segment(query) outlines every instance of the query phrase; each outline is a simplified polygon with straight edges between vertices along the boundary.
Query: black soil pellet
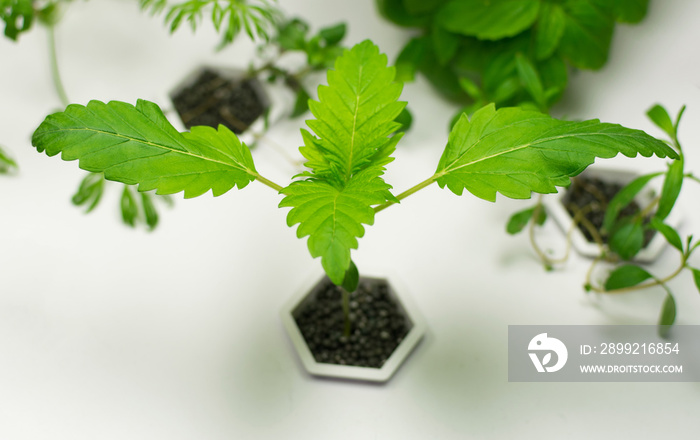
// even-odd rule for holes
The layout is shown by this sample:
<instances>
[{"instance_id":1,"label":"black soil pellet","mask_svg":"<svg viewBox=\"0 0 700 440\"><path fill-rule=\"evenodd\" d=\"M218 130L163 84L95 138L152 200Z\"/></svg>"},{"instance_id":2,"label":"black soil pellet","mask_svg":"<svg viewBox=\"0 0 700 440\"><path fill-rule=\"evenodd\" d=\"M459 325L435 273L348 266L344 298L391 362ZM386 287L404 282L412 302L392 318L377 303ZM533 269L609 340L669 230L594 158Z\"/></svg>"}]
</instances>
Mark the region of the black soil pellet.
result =
<instances>
[{"instance_id":1,"label":"black soil pellet","mask_svg":"<svg viewBox=\"0 0 700 440\"><path fill-rule=\"evenodd\" d=\"M197 125L204 125L216 128L220 123L230 129L235 133L241 134L266 110L264 100L260 95L260 88L255 84L257 80L253 79L234 80L222 76L213 70L205 69L191 84L183 88L172 97L173 103L184 124L188 129Z\"/></svg>"},{"instance_id":2,"label":"black soil pellet","mask_svg":"<svg viewBox=\"0 0 700 440\"><path fill-rule=\"evenodd\" d=\"M342 291L328 280L316 293L315 298L304 303L294 311L295 320L310 350L317 362L324 363L380 368L407 334L410 328L404 313L389 294L389 287L383 279L362 279L358 288L350 297L351 334L344 337L345 322L342 305Z\"/></svg>"},{"instance_id":3,"label":"black soil pellet","mask_svg":"<svg viewBox=\"0 0 700 440\"><path fill-rule=\"evenodd\" d=\"M605 181L601 179L583 176L577 176L573 181L564 199L564 205L571 216L575 217L577 212L581 210L585 212L584 216L600 234L603 243L607 243L609 236L607 232L601 230L608 205L610 201L624 186L618 183ZM620 217L630 217L638 214L640 210L639 204L633 201L620 212ZM586 227L579 222L578 227L589 242L595 242L594 238ZM650 242L655 232L653 229L645 229L644 247Z\"/></svg>"}]
</instances>

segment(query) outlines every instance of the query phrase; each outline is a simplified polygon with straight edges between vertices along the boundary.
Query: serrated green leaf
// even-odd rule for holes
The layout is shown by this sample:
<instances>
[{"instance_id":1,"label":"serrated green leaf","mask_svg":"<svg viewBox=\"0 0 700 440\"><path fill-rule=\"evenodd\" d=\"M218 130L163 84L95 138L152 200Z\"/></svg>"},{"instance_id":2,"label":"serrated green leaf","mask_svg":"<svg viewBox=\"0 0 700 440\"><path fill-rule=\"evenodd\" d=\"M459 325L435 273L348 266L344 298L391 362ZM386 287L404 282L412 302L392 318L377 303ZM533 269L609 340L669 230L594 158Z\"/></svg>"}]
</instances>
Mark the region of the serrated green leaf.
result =
<instances>
[{"instance_id":1,"label":"serrated green leaf","mask_svg":"<svg viewBox=\"0 0 700 440\"><path fill-rule=\"evenodd\" d=\"M495 40L507 37L511 37L523 31L531 26L537 17L540 5L540 0L491 0L487 2L480 0L453 0L441 7L436 16L437 23L448 31L482 39Z\"/></svg>"},{"instance_id":2,"label":"serrated green leaf","mask_svg":"<svg viewBox=\"0 0 700 440\"><path fill-rule=\"evenodd\" d=\"M664 173L652 173L637 177L632 181L623 187L610 201L606 210L602 227L602 229L608 231L612 230L617 219L621 211L633 201L636 196L645 186L649 181Z\"/></svg>"},{"instance_id":3,"label":"serrated green leaf","mask_svg":"<svg viewBox=\"0 0 700 440\"><path fill-rule=\"evenodd\" d=\"M644 269L636 265L628 264L619 267L612 271L609 276L604 285L605 290L610 291L634 286L654 277Z\"/></svg>"},{"instance_id":4,"label":"serrated green leaf","mask_svg":"<svg viewBox=\"0 0 700 440\"><path fill-rule=\"evenodd\" d=\"M318 89L319 101L309 101L309 108L316 119L307 121L307 125L314 131L316 138L299 151L308 159L315 159L308 164L315 176L348 182L353 174L376 162L376 154L395 144L398 140L388 136L398 128L398 124L394 121L404 108L406 103L397 101L402 89L402 84L394 82L395 69L387 66L387 58L368 40L355 46L336 61L335 69L328 72L328 85L321 85ZM325 163L320 164L314 160L319 156L316 152L307 156L311 150L317 150L325 159ZM392 146L385 156L387 157L394 151Z\"/></svg>"},{"instance_id":5,"label":"serrated green leaf","mask_svg":"<svg viewBox=\"0 0 700 440\"><path fill-rule=\"evenodd\" d=\"M389 187L379 176L380 171L373 168L357 173L345 187L339 188L321 180L307 180L294 182L282 191L285 196L279 207L292 207L287 217L287 222L290 227L299 224L297 235L300 239L309 235L308 248L313 258L321 257L322 264L329 278L337 285L341 285L351 262L350 250L358 247L357 239L363 236L365 231L363 224L371 225L374 221L374 211L371 206L383 203L390 198Z\"/></svg>"},{"instance_id":6,"label":"serrated green leaf","mask_svg":"<svg viewBox=\"0 0 700 440\"><path fill-rule=\"evenodd\" d=\"M657 209L654 216L660 220L664 220L669 215L673 208L680 193L684 177L684 167L683 160L675 160L670 165L665 177Z\"/></svg>"},{"instance_id":7,"label":"serrated green leaf","mask_svg":"<svg viewBox=\"0 0 700 440\"><path fill-rule=\"evenodd\" d=\"M80 167L91 172L104 172L105 178L129 184L138 184L141 191L156 189L158 194L171 194L184 191L186 198L198 196L211 189L215 196L221 195L235 186L242 188L255 179L257 175L249 149L227 128L220 126L218 130L208 127L192 127L190 132L179 133L167 120L157 105L147 101L139 100L135 107L126 103L114 101L106 104L98 101L91 101L87 106L71 105L64 111L48 116L34 133L32 142L39 152L46 152L50 157L60 153L63 159L68 161L78 159Z\"/></svg>"},{"instance_id":8,"label":"serrated green leaf","mask_svg":"<svg viewBox=\"0 0 700 440\"><path fill-rule=\"evenodd\" d=\"M683 252L683 246L682 241L678 232L673 228L657 218L653 217L650 222L651 227L652 227L659 232L666 238L667 242L681 252Z\"/></svg>"},{"instance_id":9,"label":"serrated green leaf","mask_svg":"<svg viewBox=\"0 0 700 440\"><path fill-rule=\"evenodd\" d=\"M306 180L294 182L281 191L285 196L279 207L292 207L286 219L289 226L298 224L297 237L309 236L308 247L312 257L320 257L326 273L335 284L341 285L351 262L350 251L358 247L357 238L364 236L364 224L372 224L374 220L374 206L394 199L389 186L381 177L401 134L391 136L399 126L395 121L406 104L398 101L402 86L394 82L394 67L387 67L387 59L371 41L364 41L346 52L336 60L335 69L328 72L328 85L319 87L319 101L310 101L310 109L316 119L306 122L315 134L302 130L304 145L299 150L307 160L306 165L311 171L304 174Z\"/></svg>"},{"instance_id":10,"label":"serrated green leaf","mask_svg":"<svg viewBox=\"0 0 700 440\"><path fill-rule=\"evenodd\" d=\"M674 323L676 318L676 305L675 300L673 296L670 292L667 292L662 308L659 320L659 334L662 338L667 336L669 332L671 327Z\"/></svg>"},{"instance_id":11,"label":"serrated green leaf","mask_svg":"<svg viewBox=\"0 0 700 440\"><path fill-rule=\"evenodd\" d=\"M546 59L553 54L559 44L566 25L566 18L561 6L555 3L543 2L540 8L539 15L535 29L535 40L534 45L535 55L538 60Z\"/></svg>"},{"instance_id":12,"label":"serrated green leaf","mask_svg":"<svg viewBox=\"0 0 700 440\"><path fill-rule=\"evenodd\" d=\"M448 0L401 0L405 8L408 13L415 16L428 14L434 11Z\"/></svg>"},{"instance_id":13,"label":"serrated green leaf","mask_svg":"<svg viewBox=\"0 0 700 440\"><path fill-rule=\"evenodd\" d=\"M642 249L644 242L644 227L639 220L634 222L626 223L611 232L608 242L610 249L624 260L630 260Z\"/></svg>"},{"instance_id":14,"label":"serrated green leaf","mask_svg":"<svg viewBox=\"0 0 700 440\"><path fill-rule=\"evenodd\" d=\"M676 153L664 143L638 130L628 129L616 124L602 123L596 120L578 122L557 120L541 113L514 108L497 109L491 104L475 112L470 120L464 113L453 128L435 175L438 184L460 196L465 188L475 196L495 202L497 191L510 198L529 199L532 191L540 193L554 193L557 186L568 186L571 177L580 173L598 157L609 158L621 153L629 157L639 154L648 157L654 154L660 157L677 157Z\"/></svg>"},{"instance_id":15,"label":"serrated green leaf","mask_svg":"<svg viewBox=\"0 0 700 440\"><path fill-rule=\"evenodd\" d=\"M376 5L381 15L388 20L400 26L412 27L417 26L426 26L430 20L430 17L422 14L414 15L407 10L404 4L404 0L376 0Z\"/></svg>"},{"instance_id":16,"label":"serrated green leaf","mask_svg":"<svg viewBox=\"0 0 700 440\"><path fill-rule=\"evenodd\" d=\"M655 124L670 136L672 139L675 138L675 132L674 125L668 113L665 108L660 105L656 104L651 108L647 111L647 115L654 124Z\"/></svg>"}]
</instances>

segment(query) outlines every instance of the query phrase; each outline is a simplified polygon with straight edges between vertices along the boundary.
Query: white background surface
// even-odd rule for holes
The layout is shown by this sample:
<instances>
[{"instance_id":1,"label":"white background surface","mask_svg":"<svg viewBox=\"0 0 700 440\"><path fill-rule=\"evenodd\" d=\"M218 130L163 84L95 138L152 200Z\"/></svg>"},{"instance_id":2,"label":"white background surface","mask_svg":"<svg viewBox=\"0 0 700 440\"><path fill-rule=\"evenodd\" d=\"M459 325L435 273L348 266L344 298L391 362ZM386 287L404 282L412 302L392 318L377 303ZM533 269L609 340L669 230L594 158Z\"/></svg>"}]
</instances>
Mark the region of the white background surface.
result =
<instances>
[{"instance_id":1,"label":"white background surface","mask_svg":"<svg viewBox=\"0 0 700 440\"><path fill-rule=\"evenodd\" d=\"M0 178L0 439L151 439L380 438L384 439L619 438L696 438L700 405L699 383L507 383L507 326L514 324L648 324L656 322L664 292L655 290L611 298L585 295L580 287L588 264L576 255L563 270L548 274L539 267L524 237L507 237L503 228L509 213L528 204L504 199L494 204L431 187L378 215L353 257L361 269L388 267L401 277L428 321L429 334L389 384L379 386L310 378L302 371L278 319L278 309L304 279L321 265L309 257L305 245L285 223L286 210L276 209L280 197L258 183L215 199L209 195L186 201L177 196L175 208L162 210L162 223L154 233L129 230L118 221L117 188L111 187L97 211L89 216L70 205L69 199L84 174L76 165L35 153L28 139L45 115L59 107L49 76L45 30L36 27L16 44L0 38L0 141L20 163L19 175ZM138 97L159 101L180 78L201 61L245 67L253 47L245 41L217 54L213 50L219 38L207 27L194 35L184 28L171 38L160 20L140 13L134 1L96 0L73 4L57 31L62 72L71 101L85 104L90 99L135 101ZM699 2L691 0L652 1L648 17L641 25L617 27L609 64L601 71L573 74L566 98L554 113L571 118L598 118L662 135L645 119L645 110L658 101L674 112L683 104L689 105L680 132L690 169L700 170L700 111ZM386 178L399 192L431 175L446 141L446 124L456 109L435 96L423 80L403 91L415 116L414 130L402 141ZM343 20L349 23L348 45L370 37L393 59L409 34L379 19L371 0L348 2L295 0L282 2L288 13L304 15L316 28ZM700 324L700 298L688 273L673 281L681 324ZM259 172L285 184L295 170L264 145L254 154ZM700 232L697 185L688 184L682 195L686 217L684 233ZM299 121L279 123L268 136L292 151L300 144ZM608 160L608 164L661 170L663 160ZM668 250L651 269L662 273L675 267L677 256Z\"/></svg>"}]
</instances>

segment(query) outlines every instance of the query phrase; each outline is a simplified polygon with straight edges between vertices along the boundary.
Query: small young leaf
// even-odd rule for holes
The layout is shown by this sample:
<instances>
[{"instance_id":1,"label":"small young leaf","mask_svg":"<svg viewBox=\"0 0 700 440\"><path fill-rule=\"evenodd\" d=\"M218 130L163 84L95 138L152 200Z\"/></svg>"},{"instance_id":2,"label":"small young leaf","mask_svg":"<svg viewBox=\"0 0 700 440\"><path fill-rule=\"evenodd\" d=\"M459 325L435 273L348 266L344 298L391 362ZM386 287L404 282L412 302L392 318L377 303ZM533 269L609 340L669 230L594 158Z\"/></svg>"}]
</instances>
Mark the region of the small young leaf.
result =
<instances>
[{"instance_id":1,"label":"small young leaf","mask_svg":"<svg viewBox=\"0 0 700 440\"><path fill-rule=\"evenodd\" d=\"M653 277L650 273L637 265L627 264L617 268L612 272L610 274L604 285L604 290L609 291L635 286Z\"/></svg>"},{"instance_id":2,"label":"small young leaf","mask_svg":"<svg viewBox=\"0 0 700 440\"><path fill-rule=\"evenodd\" d=\"M17 168L17 164L10 156L5 153L0 146L0 174L8 173L11 168Z\"/></svg>"},{"instance_id":3,"label":"small young leaf","mask_svg":"<svg viewBox=\"0 0 700 440\"><path fill-rule=\"evenodd\" d=\"M5 24L4 35L10 39L16 41L20 33L27 31L31 28L34 18L34 9L32 0L8 0L0 2L0 18Z\"/></svg>"},{"instance_id":4,"label":"small young leaf","mask_svg":"<svg viewBox=\"0 0 700 440\"><path fill-rule=\"evenodd\" d=\"M331 46L336 45L343 39L346 33L346 23L340 23L335 25L323 28L319 32L320 37L324 41L327 46Z\"/></svg>"},{"instance_id":5,"label":"small young leaf","mask_svg":"<svg viewBox=\"0 0 700 440\"><path fill-rule=\"evenodd\" d=\"M668 113L665 108L660 105L656 104L651 108L647 111L647 115L650 119L655 124L670 136L672 139L675 138L675 132L674 125Z\"/></svg>"},{"instance_id":6,"label":"small young leaf","mask_svg":"<svg viewBox=\"0 0 700 440\"><path fill-rule=\"evenodd\" d=\"M401 82L411 82L415 79L415 75L419 68L423 63L425 51L428 50L429 42L426 38L413 38L407 43L399 54L395 63L396 71L396 81Z\"/></svg>"},{"instance_id":7,"label":"small young leaf","mask_svg":"<svg viewBox=\"0 0 700 440\"><path fill-rule=\"evenodd\" d=\"M104 183L104 179L102 175L97 173L89 173L82 181L77 191L72 198L72 203L77 206L80 206L90 201L91 201L86 210L86 214L90 212L98 205L103 193Z\"/></svg>"},{"instance_id":8,"label":"small young leaf","mask_svg":"<svg viewBox=\"0 0 700 440\"><path fill-rule=\"evenodd\" d=\"M640 221L630 223L626 223L611 233L608 243L611 251L615 252L618 255L624 260L630 260L642 249L644 242L644 229Z\"/></svg>"},{"instance_id":9,"label":"small young leaf","mask_svg":"<svg viewBox=\"0 0 700 440\"><path fill-rule=\"evenodd\" d=\"M682 186L684 175L684 167L683 160L675 160L670 165L663 184L660 198L657 209L654 216L660 220L664 220L671 212L680 193Z\"/></svg>"},{"instance_id":10,"label":"small young leaf","mask_svg":"<svg viewBox=\"0 0 700 440\"><path fill-rule=\"evenodd\" d=\"M435 55L438 61L442 65L446 65L455 55L459 46L459 36L449 32L438 26L434 26L432 30L432 36L433 50L435 51Z\"/></svg>"},{"instance_id":11,"label":"small young leaf","mask_svg":"<svg viewBox=\"0 0 700 440\"><path fill-rule=\"evenodd\" d=\"M435 176L440 187L447 187L457 195L461 195L464 189L485 200L495 201L497 192L511 198L530 198L531 192L546 193L556 192L556 186L569 186L571 177L580 173L598 157L605 158L613 157L620 152L630 158L638 154L648 157L654 154L660 157L677 157L676 152L664 143L638 130L628 129L616 124L601 123L596 120L578 122L557 120L539 112L525 111L518 108L502 108L498 110L491 104L477 111L470 120L464 113L450 133L447 145L439 163Z\"/></svg>"},{"instance_id":12,"label":"small young leaf","mask_svg":"<svg viewBox=\"0 0 700 440\"><path fill-rule=\"evenodd\" d=\"M676 305L675 300L673 296L670 292L667 292L662 308L659 320L659 326L658 330L659 334L664 339L668 334L672 325L674 324L676 317Z\"/></svg>"},{"instance_id":13,"label":"small young leaf","mask_svg":"<svg viewBox=\"0 0 700 440\"><path fill-rule=\"evenodd\" d=\"M394 121L400 125L395 132L398 133L406 132L410 129L412 125L413 119L411 112L405 107L401 112L395 119Z\"/></svg>"},{"instance_id":14,"label":"small young leaf","mask_svg":"<svg viewBox=\"0 0 700 440\"><path fill-rule=\"evenodd\" d=\"M511 216L506 226L507 234L514 235L522 231L532 218L537 206L536 206L515 213ZM536 224L541 225L546 221L546 212L543 207L540 206L537 219L535 219Z\"/></svg>"},{"instance_id":15,"label":"small young leaf","mask_svg":"<svg viewBox=\"0 0 700 440\"><path fill-rule=\"evenodd\" d=\"M157 225L159 221L159 217L156 209L153 203L152 196L151 194L146 192L141 192L141 199L146 223L149 229L154 229Z\"/></svg>"},{"instance_id":16,"label":"small young leaf","mask_svg":"<svg viewBox=\"0 0 700 440\"><path fill-rule=\"evenodd\" d=\"M210 127L198 126L192 127L190 132L179 133L167 120L157 105L140 99L135 107L126 103L114 101L106 104L98 101L91 101L87 106L71 105L64 111L48 116L34 133L32 142L39 152L46 152L50 157L59 153L64 160L79 160L80 167L88 171L103 173L106 179L119 181L128 184L138 184L141 191L156 189L158 194L171 194L184 191L186 198L198 196L211 189L215 196L221 195L235 186L242 188L254 180L257 175L249 149L226 127L220 126L218 131Z\"/></svg>"},{"instance_id":17,"label":"small young leaf","mask_svg":"<svg viewBox=\"0 0 700 440\"><path fill-rule=\"evenodd\" d=\"M667 242L681 252L683 252L683 246L682 241L678 232L673 228L657 218L653 217L650 222L651 227L660 232L666 238Z\"/></svg>"},{"instance_id":18,"label":"small young leaf","mask_svg":"<svg viewBox=\"0 0 700 440\"><path fill-rule=\"evenodd\" d=\"M612 230L617 219L621 211L633 201L635 196L639 193L650 180L664 173L661 172L643 175L638 177L629 183L618 192L609 202L605 214L602 228L606 231Z\"/></svg>"},{"instance_id":19,"label":"small young leaf","mask_svg":"<svg viewBox=\"0 0 700 440\"><path fill-rule=\"evenodd\" d=\"M539 108L541 110L546 110L546 98L545 98L543 86L538 73L533 65L525 56L520 53L516 54L516 64L518 75L524 86Z\"/></svg>"},{"instance_id":20,"label":"small young leaf","mask_svg":"<svg viewBox=\"0 0 700 440\"><path fill-rule=\"evenodd\" d=\"M354 262L352 260L348 269L345 274L342 285L343 289L349 293L353 292L357 289L359 282L359 272Z\"/></svg>"},{"instance_id":21,"label":"small young leaf","mask_svg":"<svg viewBox=\"0 0 700 440\"><path fill-rule=\"evenodd\" d=\"M695 285L699 292L700 292L700 269L692 268L693 267L690 268L692 273Z\"/></svg>"},{"instance_id":22,"label":"small young leaf","mask_svg":"<svg viewBox=\"0 0 700 440\"><path fill-rule=\"evenodd\" d=\"M129 226L134 227L136 223L138 216L138 206L135 198L133 194L130 186L125 185L123 190L120 204L122 217L123 222Z\"/></svg>"},{"instance_id":23,"label":"small young leaf","mask_svg":"<svg viewBox=\"0 0 700 440\"><path fill-rule=\"evenodd\" d=\"M300 86L296 93L296 97L294 106L292 111L289 117L294 118L300 116L306 113L309 109L309 105L308 103L311 98L307 91L302 87Z\"/></svg>"}]
</instances>

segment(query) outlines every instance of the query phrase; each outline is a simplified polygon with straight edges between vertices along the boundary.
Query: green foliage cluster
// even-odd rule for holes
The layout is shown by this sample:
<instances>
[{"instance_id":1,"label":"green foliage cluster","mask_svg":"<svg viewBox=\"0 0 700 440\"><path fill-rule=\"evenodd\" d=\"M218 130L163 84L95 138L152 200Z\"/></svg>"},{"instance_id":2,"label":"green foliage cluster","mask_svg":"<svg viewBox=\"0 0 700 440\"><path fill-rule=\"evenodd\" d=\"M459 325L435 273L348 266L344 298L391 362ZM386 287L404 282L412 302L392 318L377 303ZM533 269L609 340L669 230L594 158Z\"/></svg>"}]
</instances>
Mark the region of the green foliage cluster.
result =
<instances>
[{"instance_id":1,"label":"green foliage cluster","mask_svg":"<svg viewBox=\"0 0 700 440\"><path fill-rule=\"evenodd\" d=\"M412 81L416 73L421 73L444 95L457 101L467 103L463 111L470 113L491 101L498 106L528 105L545 112L560 98L567 84L569 68L599 69L606 63L616 22L637 23L646 15L648 0L376 0L379 11L387 19L400 26L418 29L420 33L405 45L396 62L399 81Z\"/></svg>"},{"instance_id":2,"label":"green foliage cluster","mask_svg":"<svg viewBox=\"0 0 700 440\"><path fill-rule=\"evenodd\" d=\"M14 41L18 40L19 35L30 30L36 20L45 25L53 25L59 20L60 5L66 3L73 1L71 0L53 0L47 1L25 0L0 0L0 19L5 23L4 35L8 38Z\"/></svg>"},{"instance_id":3,"label":"green foliage cluster","mask_svg":"<svg viewBox=\"0 0 700 440\"><path fill-rule=\"evenodd\" d=\"M685 170L685 156L678 138L678 127L685 108L681 108L674 122L665 108L656 104L646 113L650 120L669 136L668 144L678 153L666 170L642 175L627 184L610 200L606 209L601 231L593 231L601 251L600 255L593 261L593 266L604 260L616 265L599 286L591 280L592 269L590 270L584 286L585 290L603 293L619 293L659 286L665 290L666 294L659 320L660 330L664 334L675 321L676 311L675 300L668 283L686 269L692 272L696 287L700 292L700 270L689 265L689 258L700 245L700 240L693 240L692 234L684 240L675 228L664 222L675 206L685 180L700 182L698 178ZM656 276L633 260L644 247L645 233L651 229L661 234L672 248L679 252L680 263L677 269L665 277ZM547 218L543 206L539 204L514 214L509 221L506 230L512 234L520 232L529 224L541 226ZM651 181L658 178L663 178L660 194L648 205L631 214L623 215L627 206L634 202L635 197L648 186ZM546 267L551 267L553 261L541 253ZM607 246L599 239L604 232L608 237Z\"/></svg>"},{"instance_id":4,"label":"green foliage cluster","mask_svg":"<svg viewBox=\"0 0 700 440\"><path fill-rule=\"evenodd\" d=\"M538 112L515 108L496 109L493 104L480 108L470 119L464 114L451 131L443 154L433 175L396 196L383 177L385 168L393 159L392 155L402 135L395 120L406 104L398 100L403 86L395 80L395 68L388 65L387 59L371 41L365 41L348 50L335 61L335 68L327 73L327 85L319 86L318 101L308 103L314 118L306 122L310 130L300 130L304 145L299 150L306 160L307 171L297 176L286 187L272 182L258 171L248 148L228 128L193 127L190 132L178 132L167 120L156 104L140 99L135 106L125 103L92 101L86 105L70 105L64 111L48 116L35 132L31 141L37 150L52 156L60 154L64 160L78 160L82 169L103 174L107 179L138 185L139 191L155 190L159 194L172 194L184 191L185 198L198 196L211 190L215 197L235 187L243 188L254 181L264 184L283 196L279 207L288 208L287 225L297 225L298 238L308 237L308 248L312 257L318 257L332 282L352 290L358 273L351 256L367 226L373 224L376 214L435 182L460 196L466 190L481 198L494 201L497 193L516 198L530 198L531 192L550 193L569 183L569 178L581 172L598 157L611 157L620 152L630 157L637 155L677 158L678 154L666 144L640 131L594 120L579 122L560 121Z\"/></svg>"},{"instance_id":5,"label":"green foliage cluster","mask_svg":"<svg viewBox=\"0 0 700 440\"><path fill-rule=\"evenodd\" d=\"M244 31L252 41L261 40L266 42L271 39L281 17L281 12L277 9L276 0L189 0L173 4L165 0L139 0L142 9L149 10L153 15L165 11L165 21L171 33L175 32L183 22L188 22L193 32L200 26L205 14L209 16L217 32L223 34L219 47L222 48L232 43L238 34Z\"/></svg>"},{"instance_id":6,"label":"green foliage cluster","mask_svg":"<svg viewBox=\"0 0 700 440\"><path fill-rule=\"evenodd\" d=\"M346 26L344 22L321 28L317 33L310 35L310 25L299 17L283 20L278 26L276 34L269 42L259 45L258 52L262 54L274 52L272 59L264 63L261 67L254 69L253 74L265 74L269 82L281 80L295 93L296 99L290 117L297 117L307 112L310 96L302 81L305 76L311 73L324 71L332 67L337 57L341 55L344 49L341 43L346 33ZM293 72L280 66L278 60L287 53L303 53L307 59L304 66Z\"/></svg>"}]
</instances>

